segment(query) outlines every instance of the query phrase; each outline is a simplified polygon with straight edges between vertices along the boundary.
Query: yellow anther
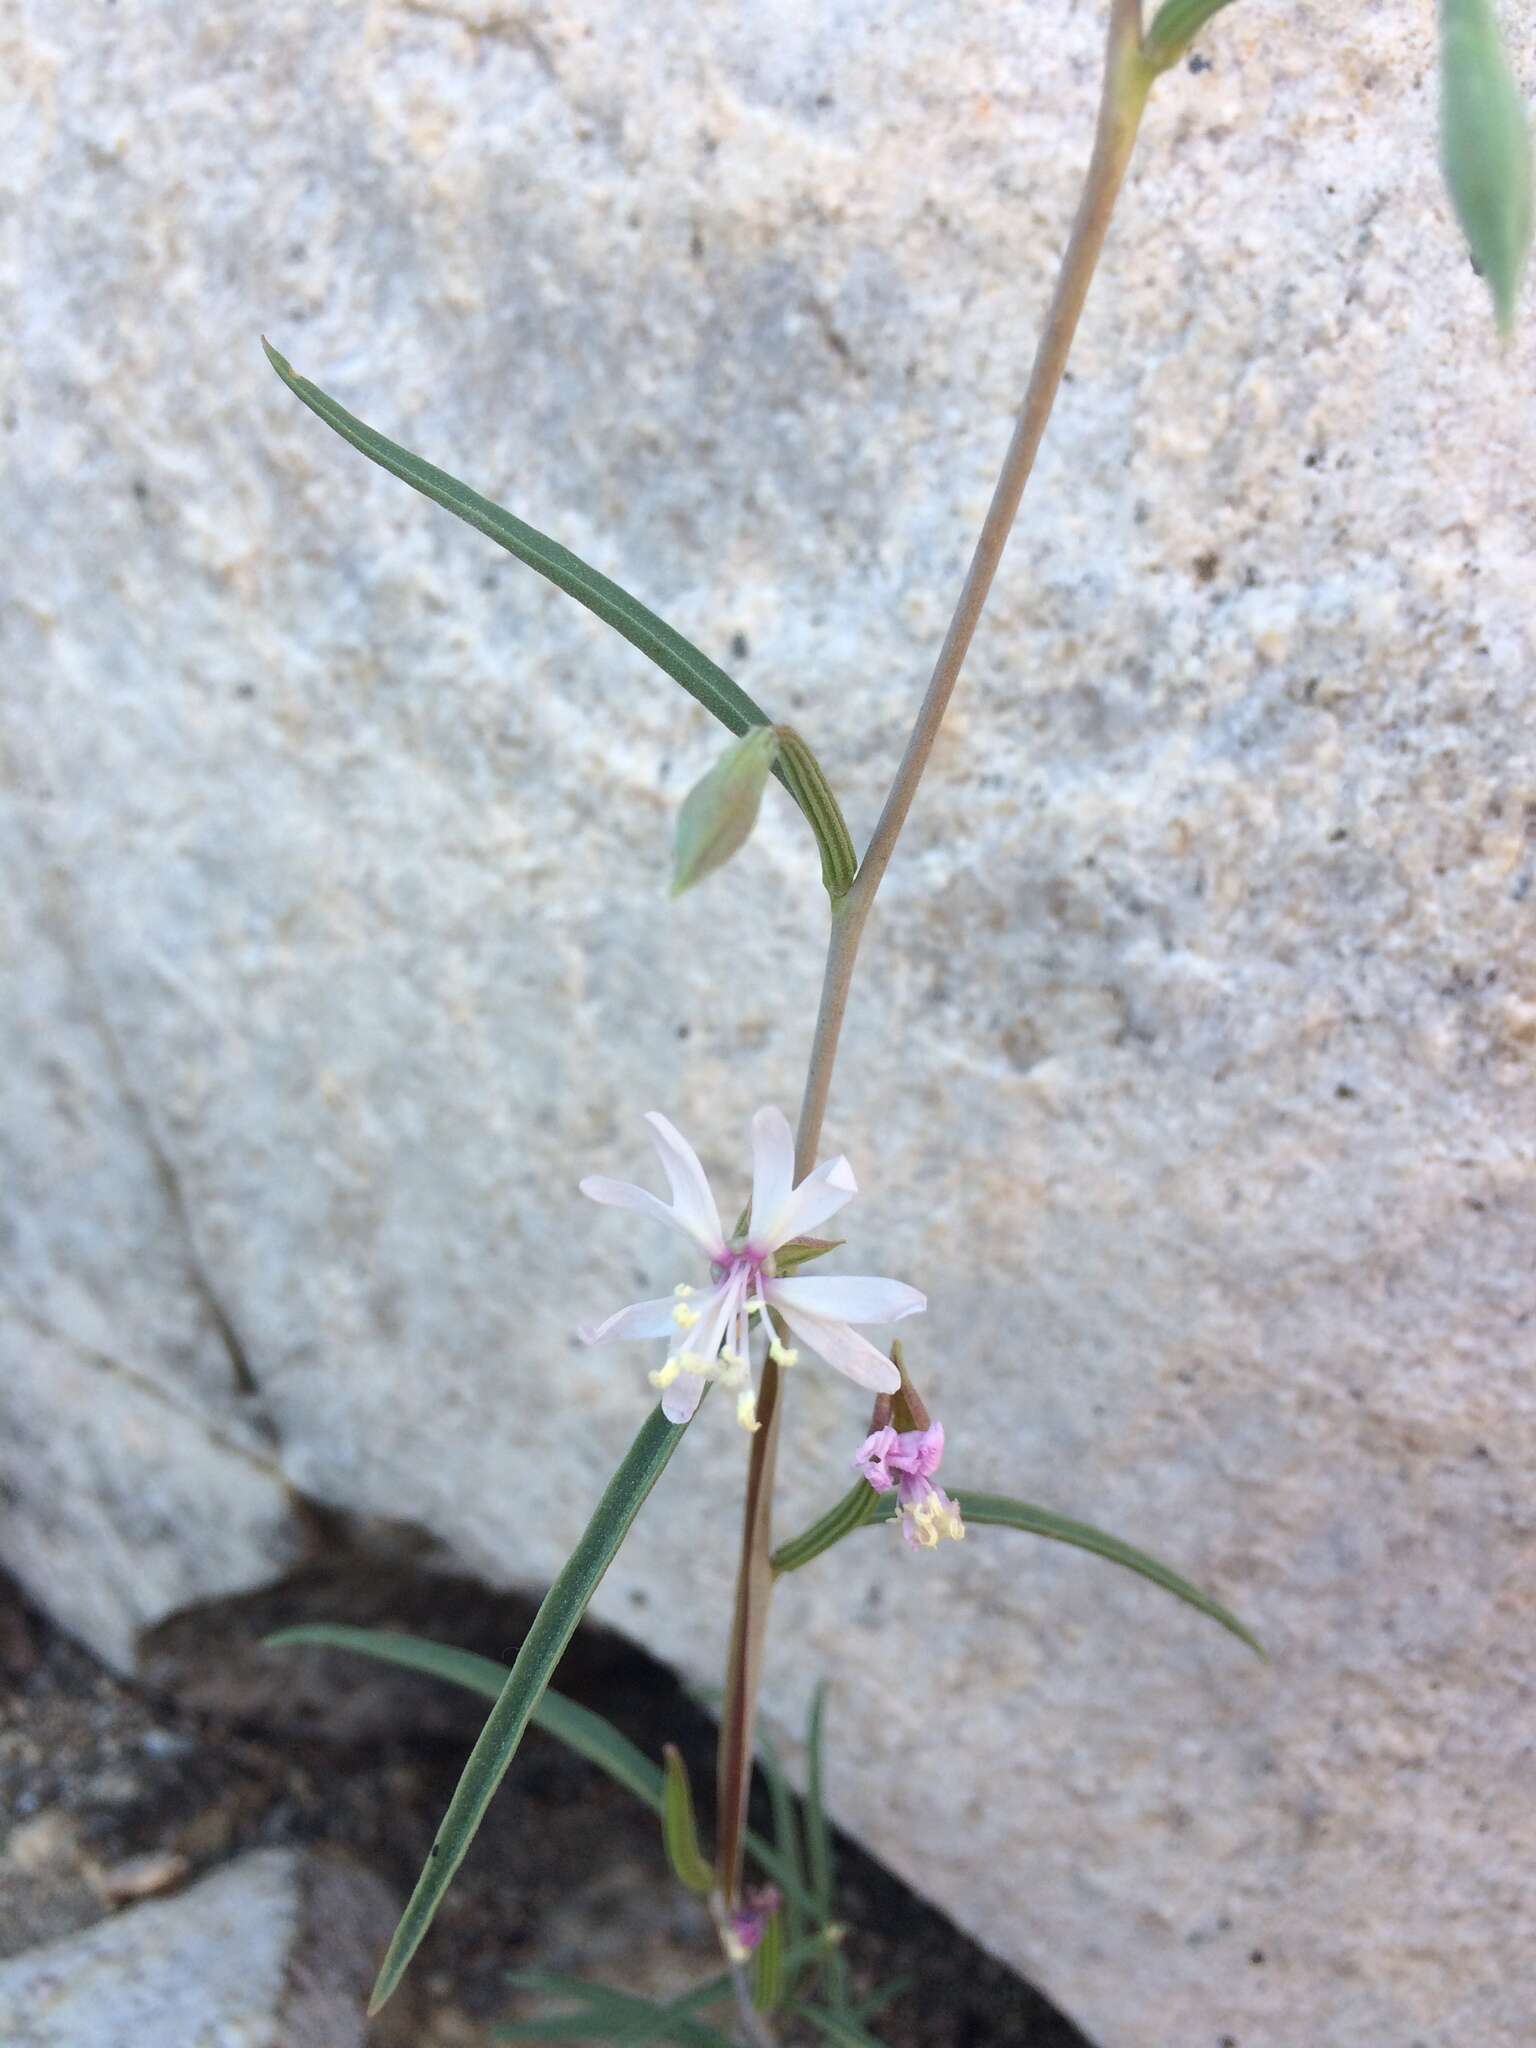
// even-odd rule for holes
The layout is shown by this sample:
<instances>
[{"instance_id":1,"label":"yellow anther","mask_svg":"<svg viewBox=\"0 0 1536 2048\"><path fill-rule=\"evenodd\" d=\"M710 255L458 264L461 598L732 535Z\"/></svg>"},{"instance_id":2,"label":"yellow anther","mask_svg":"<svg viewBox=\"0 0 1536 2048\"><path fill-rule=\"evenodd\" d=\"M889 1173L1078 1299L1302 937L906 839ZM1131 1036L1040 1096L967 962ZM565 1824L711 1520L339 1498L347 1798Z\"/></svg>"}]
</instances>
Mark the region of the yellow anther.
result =
<instances>
[{"instance_id":1,"label":"yellow anther","mask_svg":"<svg viewBox=\"0 0 1536 2048\"><path fill-rule=\"evenodd\" d=\"M661 1368L651 1371L648 1376L650 1383L658 1390L664 1390L673 1384L679 1376L682 1369L679 1358L673 1357L668 1359Z\"/></svg>"},{"instance_id":2,"label":"yellow anther","mask_svg":"<svg viewBox=\"0 0 1536 2048\"><path fill-rule=\"evenodd\" d=\"M686 1300L692 1297L696 1290L689 1283L681 1282L674 1287L674 1296L679 1300Z\"/></svg>"},{"instance_id":3,"label":"yellow anther","mask_svg":"<svg viewBox=\"0 0 1536 2048\"><path fill-rule=\"evenodd\" d=\"M785 1345L775 1337L769 1344L769 1356L778 1365L785 1368L792 1367L798 1363L799 1354L797 1349Z\"/></svg>"},{"instance_id":4,"label":"yellow anther","mask_svg":"<svg viewBox=\"0 0 1536 2048\"><path fill-rule=\"evenodd\" d=\"M680 1300L671 1312L671 1318L681 1329L690 1329L701 1320L701 1312L688 1306Z\"/></svg>"},{"instance_id":5,"label":"yellow anther","mask_svg":"<svg viewBox=\"0 0 1536 2048\"><path fill-rule=\"evenodd\" d=\"M751 1388L745 1388L738 1394L736 1412L738 1423L749 1432L756 1432L760 1426L757 1416L755 1398Z\"/></svg>"}]
</instances>

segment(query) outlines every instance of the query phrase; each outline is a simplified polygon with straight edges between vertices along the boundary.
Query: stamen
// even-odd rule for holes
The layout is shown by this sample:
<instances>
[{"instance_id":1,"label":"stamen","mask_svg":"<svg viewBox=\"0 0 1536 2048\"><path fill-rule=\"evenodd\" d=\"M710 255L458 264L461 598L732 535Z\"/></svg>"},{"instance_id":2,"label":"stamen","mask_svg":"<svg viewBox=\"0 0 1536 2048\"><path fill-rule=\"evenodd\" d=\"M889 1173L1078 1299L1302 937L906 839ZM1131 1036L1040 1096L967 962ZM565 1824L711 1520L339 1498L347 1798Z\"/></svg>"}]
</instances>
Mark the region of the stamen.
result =
<instances>
[{"instance_id":1,"label":"stamen","mask_svg":"<svg viewBox=\"0 0 1536 2048\"><path fill-rule=\"evenodd\" d=\"M755 1395L749 1386L738 1394L736 1413L738 1423L749 1432L755 1432L761 1427L757 1417Z\"/></svg>"},{"instance_id":2,"label":"stamen","mask_svg":"<svg viewBox=\"0 0 1536 2048\"><path fill-rule=\"evenodd\" d=\"M687 1330L696 1325L701 1319L701 1312L688 1306L680 1300L671 1313L671 1319L682 1329Z\"/></svg>"},{"instance_id":3,"label":"stamen","mask_svg":"<svg viewBox=\"0 0 1536 2048\"><path fill-rule=\"evenodd\" d=\"M692 1297L696 1291L694 1287L685 1282L678 1282L674 1288L674 1296L679 1300L686 1300Z\"/></svg>"},{"instance_id":4,"label":"stamen","mask_svg":"<svg viewBox=\"0 0 1536 2048\"><path fill-rule=\"evenodd\" d=\"M775 1337L769 1344L768 1356L778 1365L785 1368L798 1364L799 1354L796 1348L785 1345Z\"/></svg>"},{"instance_id":5,"label":"stamen","mask_svg":"<svg viewBox=\"0 0 1536 2048\"><path fill-rule=\"evenodd\" d=\"M670 1387L678 1378L682 1369L680 1361L677 1357L670 1357L661 1368L651 1371L648 1375L649 1383L659 1391Z\"/></svg>"}]
</instances>

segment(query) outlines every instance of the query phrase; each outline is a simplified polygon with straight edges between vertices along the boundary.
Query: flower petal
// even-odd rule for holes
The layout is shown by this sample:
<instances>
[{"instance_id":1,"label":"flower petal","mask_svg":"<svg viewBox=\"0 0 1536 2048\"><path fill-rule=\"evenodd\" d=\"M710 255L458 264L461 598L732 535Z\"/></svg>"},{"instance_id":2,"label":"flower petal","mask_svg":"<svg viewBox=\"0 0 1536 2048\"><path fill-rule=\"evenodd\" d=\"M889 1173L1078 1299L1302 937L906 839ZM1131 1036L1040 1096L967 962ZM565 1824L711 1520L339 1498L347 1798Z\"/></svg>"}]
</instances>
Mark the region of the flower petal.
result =
<instances>
[{"instance_id":1,"label":"flower petal","mask_svg":"<svg viewBox=\"0 0 1536 2048\"><path fill-rule=\"evenodd\" d=\"M748 1232L749 1241L761 1247L784 1242L784 1235L775 1228L793 1190L795 1146L792 1131L783 1113L773 1106L760 1109L753 1117L753 1182L751 1215Z\"/></svg>"},{"instance_id":2,"label":"flower petal","mask_svg":"<svg viewBox=\"0 0 1536 2048\"><path fill-rule=\"evenodd\" d=\"M891 1279L863 1276L825 1276L767 1280L764 1290L770 1302L800 1308L810 1313L857 1324L891 1324L926 1308L926 1296L917 1289Z\"/></svg>"},{"instance_id":3,"label":"flower petal","mask_svg":"<svg viewBox=\"0 0 1536 2048\"><path fill-rule=\"evenodd\" d=\"M584 1343L594 1344L610 1340L650 1339L675 1336L678 1328L673 1314L679 1303L674 1295L627 1306L596 1325L582 1325L577 1333Z\"/></svg>"},{"instance_id":4,"label":"flower petal","mask_svg":"<svg viewBox=\"0 0 1536 2048\"><path fill-rule=\"evenodd\" d=\"M860 1385L875 1392L895 1394L901 1385L900 1373L892 1361L846 1324L779 1302L779 1309L792 1332L822 1359Z\"/></svg>"},{"instance_id":5,"label":"flower petal","mask_svg":"<svg viewBox=\"0 0 1536 2048\"><path fill-rule=\"evenodd\" d=\"M679 1224L693 1235L713 1259L725 1249L725 1242L717 1207L707 1178L695 1151L663 1115L652 1111L645 1116L673 1193L673 1211Z\"/></svg>"},{"instance_id":6,"label":"flower petal","mask_svg":"<svg viewBox=\"0 0 1536 2048\"><path fill-rule=\"evenodd\" d=\"M588 1176L579 1183L580 1192L597 1203L628 1209L649 1215L687 1231L687 1226L673 1208L648 1191L635 1185L614 1180L601 1176Z\"/></svg>"},{"instance_id":7,"label":"flower petal","mask_svg":"<svg viewBox=\"0 0 1536 2048\"><path fill-rule=\"evenodd\" d=\"M840 1156L818 1166L791 1194L772 1225L771 1243L774 1248L812 1229L842 1208L858 1191L857 1183L847 1159Z\"/></svg>"},{"instance_id":8,"label":"flower petal","mask_svg":"<svg viewBox=\"0 0 1536 2048\"><path fill-rule=\"evenodd\" d=\"M702 1377L685 1373L664 1391L662 1398L662 1408L669 1422L680 1425L691 1419L702 1398L706 1383Z\"/></svg>"}]
</instances>

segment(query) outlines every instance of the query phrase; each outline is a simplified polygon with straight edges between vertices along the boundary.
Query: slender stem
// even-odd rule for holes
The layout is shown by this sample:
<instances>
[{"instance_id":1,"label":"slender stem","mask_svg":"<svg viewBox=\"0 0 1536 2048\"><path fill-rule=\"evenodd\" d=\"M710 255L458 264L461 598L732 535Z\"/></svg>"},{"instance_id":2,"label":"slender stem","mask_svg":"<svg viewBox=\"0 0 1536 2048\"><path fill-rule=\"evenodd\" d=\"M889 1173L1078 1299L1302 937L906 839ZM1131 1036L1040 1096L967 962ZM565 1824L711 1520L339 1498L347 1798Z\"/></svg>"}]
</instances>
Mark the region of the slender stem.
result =
<instances>
[{"instance_id":1,"label":"slender stem","mask_svg":"<svg viewBox=\"0 0 1536 2048\"><path fill-rule=\"evenodd\" d=\"M998 568L1046 427L1130 157L1154 71L1142 56L1140 0L1111 0L1105 67L1093 152L1017 423L954 613L897 772L855 880L834 908L822 991L796 1136L796 1178L814 1166L862 931L928 761ZM753 1438L719 1754L719 1872L726 1898L734 1899L739 1886L759 1677L771 1589L771 1502L782 1406L780 1371L771 1360L765 1366L758 1408L761 1427Z\"/></svg>"}]
</instances>

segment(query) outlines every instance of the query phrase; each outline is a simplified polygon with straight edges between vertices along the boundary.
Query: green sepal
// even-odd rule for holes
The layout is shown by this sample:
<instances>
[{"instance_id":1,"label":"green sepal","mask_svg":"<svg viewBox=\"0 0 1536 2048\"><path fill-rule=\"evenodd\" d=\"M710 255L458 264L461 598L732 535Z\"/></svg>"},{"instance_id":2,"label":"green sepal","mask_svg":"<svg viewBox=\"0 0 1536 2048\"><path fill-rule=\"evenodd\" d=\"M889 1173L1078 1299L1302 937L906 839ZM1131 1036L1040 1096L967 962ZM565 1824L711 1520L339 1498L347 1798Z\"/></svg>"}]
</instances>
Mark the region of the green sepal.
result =
<instances>
[{"instance_id":1,"label":"green sepal","mask_svg":"<svg viewBox=\"0 0 1536 2048\"><path fill-rule=\"evenodd\" d=\"M846 1241L801 1237L789 1241L778 1248L774 1255L774 1269L779 1277L787 1276L806 1264L842 1247Z\"/></svg>"},{"instance_id":2,"label":"green sepal","mask_svg":"<svg viewBox=\"0 0 1536 2048\"><path fill-rule=\"evenodd\" d=\"M700 1851L691 1788L685 1763L680 1752L673 1744L664 1746L662 1833L665 1850L674 1874L688 1890L706 1895L714 1886L714 1872Z\"/></svg>"}]
</instances>

